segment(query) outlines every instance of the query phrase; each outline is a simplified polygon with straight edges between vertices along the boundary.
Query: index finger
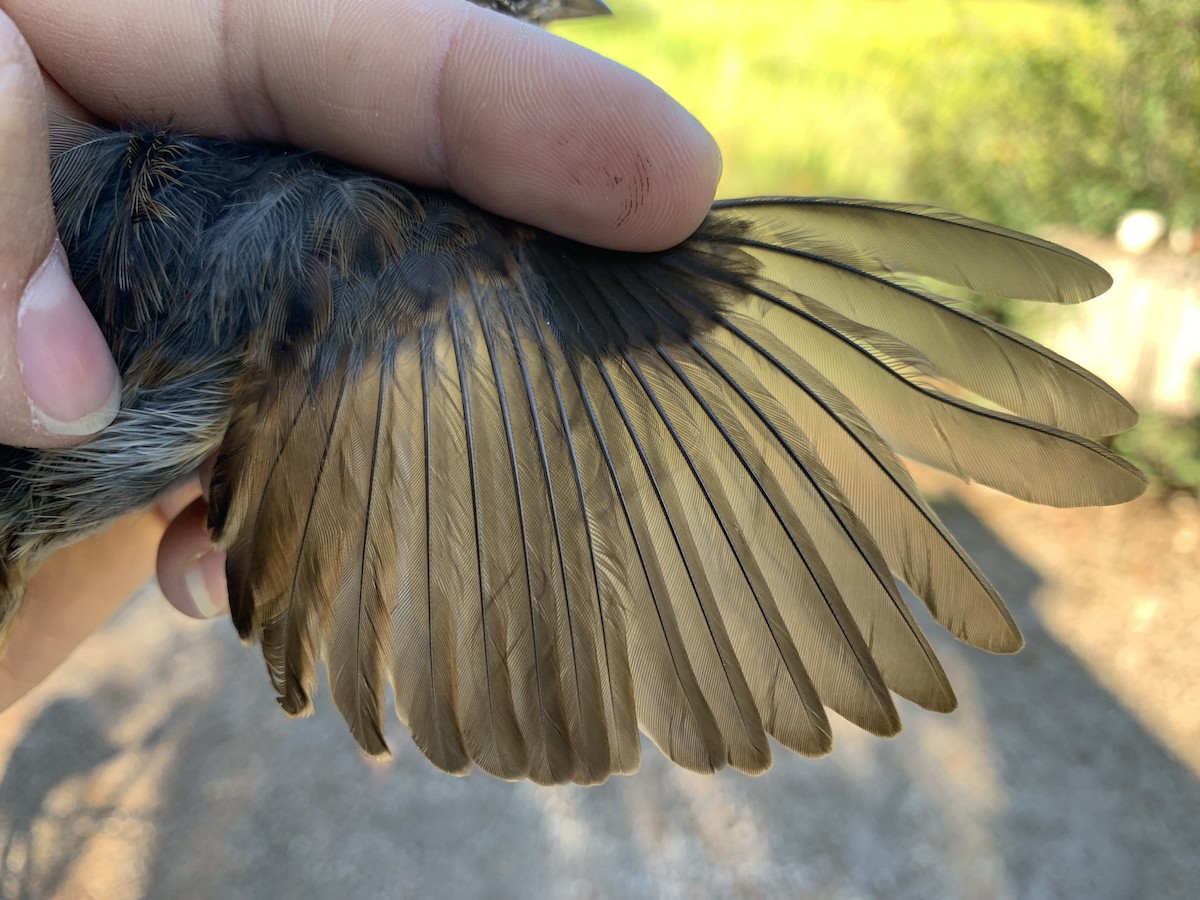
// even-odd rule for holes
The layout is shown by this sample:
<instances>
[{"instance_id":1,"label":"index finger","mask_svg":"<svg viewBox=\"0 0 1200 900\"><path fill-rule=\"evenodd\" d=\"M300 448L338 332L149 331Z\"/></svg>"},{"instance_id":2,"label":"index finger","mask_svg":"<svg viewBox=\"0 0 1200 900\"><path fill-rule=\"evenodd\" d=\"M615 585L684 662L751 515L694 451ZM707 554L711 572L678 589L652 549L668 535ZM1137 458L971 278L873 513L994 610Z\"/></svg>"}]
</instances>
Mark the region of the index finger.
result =
<instances>
[{"instance_id":1,"label":"index finger","mask_svg":"<svg viewBox=\"0 0 1200 900\"><path fill-rule=\"evenodd\" d=\"M710 205L721 166L711 137L692 116L644 77L548 33L458 0L247 0L241 3L146 0L9 0L9 13L20 24L42 65L73 97L104 118L165 121L185 129L288 142L321 150L405 180L451 189L485 208L590 243L622 249L654 250L674 244L695 230Z\"/></svg>"}]
</instances>

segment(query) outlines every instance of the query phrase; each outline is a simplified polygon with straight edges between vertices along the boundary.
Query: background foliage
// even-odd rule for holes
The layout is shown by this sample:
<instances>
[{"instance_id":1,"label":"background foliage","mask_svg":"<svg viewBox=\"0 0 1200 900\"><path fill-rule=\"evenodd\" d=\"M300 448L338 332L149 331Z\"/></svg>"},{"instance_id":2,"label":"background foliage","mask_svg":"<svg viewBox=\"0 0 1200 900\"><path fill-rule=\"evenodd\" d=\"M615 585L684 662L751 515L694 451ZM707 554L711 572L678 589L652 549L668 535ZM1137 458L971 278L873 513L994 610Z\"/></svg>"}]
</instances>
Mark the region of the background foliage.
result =
<instances>
[{"instance_id":1,"label":"background foliage","mask_svg":"<svg viewBox=\"0 0 1200 900\"><path fill-rule=\"evenodd\" d=\"M1127 209L1149 205L1183 226L1200 218L1200 0L756 0L739 13L727 0L610 0L617 14L612 21L584 20L562 25L560 32L647 75L677 97L713 131L727 158L723 193L827 193L918 200L957 208L1019 228L1065 223L1107 231Z\"/></svg>"}]
</instances>

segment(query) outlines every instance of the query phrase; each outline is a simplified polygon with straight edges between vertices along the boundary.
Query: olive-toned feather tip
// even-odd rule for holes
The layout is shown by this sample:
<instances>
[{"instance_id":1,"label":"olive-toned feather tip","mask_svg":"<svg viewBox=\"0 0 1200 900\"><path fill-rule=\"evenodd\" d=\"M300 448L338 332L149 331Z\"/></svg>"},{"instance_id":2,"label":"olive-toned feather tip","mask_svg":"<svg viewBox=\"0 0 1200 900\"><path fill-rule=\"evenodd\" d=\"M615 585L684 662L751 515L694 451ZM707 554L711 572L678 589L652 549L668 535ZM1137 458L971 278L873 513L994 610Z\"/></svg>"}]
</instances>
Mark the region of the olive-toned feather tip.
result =
<instances>
[{"instance_id":1,"label":"olive-toned feather tip","mask_svg":"<svg viewBox=\"0 0 1200 900\"><path fill-rule=\"evenodd\" d=\"M61 236L80 290L109 340L125 381L120 414L110 428L78 447L50 450L0 448L0 622L10 622L36 564L50 551L149 503L215 453L209 520L225 551L232 617L241 636L262 645L270 678L287 713L308 713L323 659L335 702L365 752L383 754L386 689L417 744L437 767L546 782L594 783L638 768L641 729L675 762L695 771L767 769L775 741L806 756L830 751L829 709L879 736L900 730L893 694L942 712L957 703L945 673L896 586L905 582L940 624L965 643L997 653L1018 650L1022 639L1000 597L918 493L901 455L1033 502L1062 506L1120 504L1143 491L1143 475L1096 440L1132 427L1136 413L1113 389L1069 360L922 287L937 281L995 297L1074 303L1106 290L1110 278L1092 262L1049 242L928 207L821 198L764 198L719 202L693 237L665 252L638 254L596 249L491 215L450 194L407 187L315 154L139 127L104 129L77 125L57 144L51 171Z\"/></svg>"}]
</instances>

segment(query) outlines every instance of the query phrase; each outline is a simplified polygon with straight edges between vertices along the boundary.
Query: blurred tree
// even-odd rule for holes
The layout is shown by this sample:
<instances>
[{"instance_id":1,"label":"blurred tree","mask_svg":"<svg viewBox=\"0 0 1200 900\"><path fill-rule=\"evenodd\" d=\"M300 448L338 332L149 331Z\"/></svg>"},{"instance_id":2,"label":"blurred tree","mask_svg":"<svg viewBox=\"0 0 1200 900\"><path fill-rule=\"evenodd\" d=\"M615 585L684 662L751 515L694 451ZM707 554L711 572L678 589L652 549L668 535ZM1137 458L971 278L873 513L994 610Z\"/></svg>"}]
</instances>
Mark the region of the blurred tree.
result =
<instances>
[{"instance_id":1,"label":"blurred tree","mask_svg":"<svg viewBox=\"0 0 1200 900\"><path fill-rule=\"evenodd\" d=\"M1056 222L1107 230L1129 208L1148 207L1164 212L1174 224L1188 226L1200 219L1200 0L1092 0L1087 18L1064 18L1065 33L1032 36L1000 53L967 40L939 55L937 83L909 112L916 139L909 176L917 196L1025 228Z\"/></svg>"},{"instance_id":2,"label":"blurred tree","mask_svg":"<svg viewBox=\"0 0 1200 900\"><path fill-rule=\"evenodd\" d=\"M1116 97L1123 168L1134 192L1147 206L1162 211L1177 224L1191 226L1200 216L1200 2L1196 0L1110 0L1118 33L1126 51Z\"/></svg>"}]
</instances>

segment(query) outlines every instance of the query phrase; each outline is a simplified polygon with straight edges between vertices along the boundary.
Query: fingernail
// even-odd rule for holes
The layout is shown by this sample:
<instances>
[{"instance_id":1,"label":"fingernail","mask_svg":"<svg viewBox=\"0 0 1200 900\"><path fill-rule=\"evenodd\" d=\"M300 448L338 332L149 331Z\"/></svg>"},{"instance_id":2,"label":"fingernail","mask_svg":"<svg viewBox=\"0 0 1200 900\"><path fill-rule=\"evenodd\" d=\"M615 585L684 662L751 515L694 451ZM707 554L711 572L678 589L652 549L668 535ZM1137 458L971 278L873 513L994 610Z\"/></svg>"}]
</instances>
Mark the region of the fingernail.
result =
<instances>
[{"instance_id":1,"label":"fingernail","mask_svg":"<svg viewBox=\"0 0 1200 900\"><path fill-rule=\"evenodd\" d=\"M117 369L103 336L72 282L64 251L57 241L51 253L26 285L17 317L17 356L34 419L49 433L60 435L87 435L97 432L112 421L119 408L121 383Z\"/></svg>"},{"instance_id":2,"label":"fingernail","mask_svg":"<svg viewBox=\"0 0 1200 900\"><path fill-rule=\"evenodd\" d=\"M192 614L197 618L212 618L222 614L228 610L228 596L225 575L225 554L218 550L213 550L201 556L184 574L184 584L194 607Z\"/></svg>"}]
</instances>

